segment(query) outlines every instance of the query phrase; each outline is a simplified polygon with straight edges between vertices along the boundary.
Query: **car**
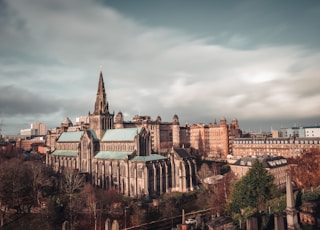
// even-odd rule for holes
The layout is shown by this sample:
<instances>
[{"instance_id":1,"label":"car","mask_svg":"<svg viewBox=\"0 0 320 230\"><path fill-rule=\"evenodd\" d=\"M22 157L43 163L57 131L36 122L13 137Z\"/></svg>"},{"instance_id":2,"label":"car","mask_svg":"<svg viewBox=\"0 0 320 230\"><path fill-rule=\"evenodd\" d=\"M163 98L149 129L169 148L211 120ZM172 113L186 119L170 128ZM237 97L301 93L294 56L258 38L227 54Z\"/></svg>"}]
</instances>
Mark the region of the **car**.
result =
<instances>
[{"instance_id":1,"label":"car","mask_svg":"<svg viewBox=\"0 0 320 230\"><path fill-rule=\"evenodd\" d=\"M189 224L196 224L197 221L194 219L190 218L184 221L186 222L184 223Z\"/></svg>"}]
</instances>

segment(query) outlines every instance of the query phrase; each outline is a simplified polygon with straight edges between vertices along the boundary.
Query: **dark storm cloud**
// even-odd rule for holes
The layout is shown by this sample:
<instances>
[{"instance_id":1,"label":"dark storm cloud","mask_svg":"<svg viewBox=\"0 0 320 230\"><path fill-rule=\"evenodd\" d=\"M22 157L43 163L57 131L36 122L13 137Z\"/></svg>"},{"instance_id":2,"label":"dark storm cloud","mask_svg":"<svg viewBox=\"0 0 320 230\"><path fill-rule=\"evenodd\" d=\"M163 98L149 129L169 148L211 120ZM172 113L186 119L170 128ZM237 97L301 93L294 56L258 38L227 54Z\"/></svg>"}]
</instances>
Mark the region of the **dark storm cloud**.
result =
<instances>
[{"instance_id":1,"label":"dark storm cloud","mask_svg":"<svg viewBox=\"0 0 320 230\"><path fill-rule=\"evenodd\" d=\"M28 114L43 114L50 113L54 110L59 110L59 105L56 101L51 98L48 98L44 95L38 95L29 91L13 86L8 85L6 86L0 86L0 102L1 114L4 115Z\"/></svg>"},{"instance_id":2,"label":"dark storm cloud","mask_svg":"<svg viewBox=\"0 0 320 230\"><path fill-rule=\"evenodd\" d=\"M25 115L27 116L37 114L42 114L42 115L54 113L58 111L68 111L67 113L74 116L80 112L89 111L90 108L86 109L84 107L83 101L81 101L76 98L59 99L43 94L37 94L33 92L20 88L14 86L6 85L0 87L0 114L3 116L10 116Z\"/></svg>"},{"instance_id":3,"label":"dark storm cloud","mask_svg":"<svg viewBox=\"0 0 320 230\"><path fill-rule=\"evenodd\" d=\"M316 0L305 2L297 0L290 0L278 1L274 0L266 1L247 0L243 1L214 1L210 0L198 1L187 1L183 0L173 1L168 0L160 1L150 1L138 0L136 1L124 0L122 1L103 1L107 5L111 6L140 21L141 23L153 26L166 26L185 31L189 34L191 30L196 38L198 36L211 38L214 43L219 43L230 47L246 49L250 49L268 44L278 45L303 44L308 47L320 47L320 31L315 29L318 24L320 12L320 2ZM165 11L165 17L162 15Z\"/></svg>"}]
</instances>

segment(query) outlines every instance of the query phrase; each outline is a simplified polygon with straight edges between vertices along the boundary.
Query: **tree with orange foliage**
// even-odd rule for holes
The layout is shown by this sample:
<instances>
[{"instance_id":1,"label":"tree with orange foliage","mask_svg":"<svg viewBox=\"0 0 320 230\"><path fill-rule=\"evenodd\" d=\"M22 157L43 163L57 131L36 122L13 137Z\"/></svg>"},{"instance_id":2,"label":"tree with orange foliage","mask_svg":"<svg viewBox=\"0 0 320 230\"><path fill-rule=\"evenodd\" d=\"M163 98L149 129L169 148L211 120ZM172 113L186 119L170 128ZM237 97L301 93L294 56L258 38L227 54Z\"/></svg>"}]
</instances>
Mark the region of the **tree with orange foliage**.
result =
<instances>
[{"instance_id":1,"label":"tree with orange foliage","mask_svg":"<svg viewBox=\"0 0 320 230\"><path fill-rule=\"evenodd\" d=\"M290 165L290 169L292 176L292 178L296 183L299 188L308 189L316 187L320 185L320 176L319 178L320 170L320 150L318 149L309 149L311 150L304 151L301 155L296 158L292 159L289 160Z\"/></svg>"}]
</instances>

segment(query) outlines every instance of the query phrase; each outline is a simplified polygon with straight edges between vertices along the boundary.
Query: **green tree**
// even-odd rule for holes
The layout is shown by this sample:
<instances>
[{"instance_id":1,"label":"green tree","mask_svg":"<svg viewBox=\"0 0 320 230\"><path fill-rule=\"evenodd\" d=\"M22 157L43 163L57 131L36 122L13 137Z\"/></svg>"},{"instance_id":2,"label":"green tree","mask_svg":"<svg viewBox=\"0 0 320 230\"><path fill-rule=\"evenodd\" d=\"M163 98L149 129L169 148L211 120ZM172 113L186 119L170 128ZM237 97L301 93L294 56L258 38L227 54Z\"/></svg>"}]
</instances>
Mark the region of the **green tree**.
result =
<instances>
[{"instance_id":1,"label":"green tree","mask_svg":"<svg viewBox=\"0 0 320 230\"><path fill-rule=\"evenodd\" d=\"M250 215L259 211L265 211L268 209L267 205L267 201L277 196L277 189L273 182L275 178L264 168L262 163L258 159L253 163L252 167L245 176L235 183L232 189L232 191L229 206L229 210L234 214L240 214L245 217L245 210L251 210L247 213Z\"/></svg>"}]
</instances>

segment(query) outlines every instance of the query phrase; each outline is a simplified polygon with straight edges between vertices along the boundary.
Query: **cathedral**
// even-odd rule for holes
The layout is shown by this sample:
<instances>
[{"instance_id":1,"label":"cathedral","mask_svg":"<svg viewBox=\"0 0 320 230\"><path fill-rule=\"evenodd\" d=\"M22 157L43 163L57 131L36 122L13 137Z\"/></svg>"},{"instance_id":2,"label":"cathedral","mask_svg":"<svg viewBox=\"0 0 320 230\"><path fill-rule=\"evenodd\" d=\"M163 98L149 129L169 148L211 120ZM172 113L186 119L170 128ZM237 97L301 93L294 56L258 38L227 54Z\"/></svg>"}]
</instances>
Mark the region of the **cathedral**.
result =
<instances>
[{"instance_id":1,"label":"cathedral","mask_svg":"<svg viewBox=\"0 0 320 230\"><path fill-rule=\"evenodd\" d=\"M177 191L182 192L193 191L197 183L197 171L195 159L190 154L190 150L184 147L189 143L187 130L179 126L179 118L174 114L172 122L162 122L159 116L155 122L147 116L135 116L132 122L125 122L121 111L115 116L110 112L102 72L100 72L97 94L93 113L89 113L87 117L73 125L69 118L65 118L59 127L49 130L46 136L46 164L52 166L57 172L61 172L65 169L71 169L76 170L87 175L95 186L106 189L113 188L127 196L134 197L154 197L164 193Z\"/></svg>"}]
</instances>

